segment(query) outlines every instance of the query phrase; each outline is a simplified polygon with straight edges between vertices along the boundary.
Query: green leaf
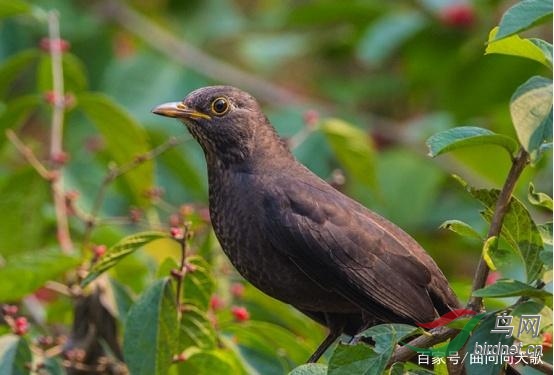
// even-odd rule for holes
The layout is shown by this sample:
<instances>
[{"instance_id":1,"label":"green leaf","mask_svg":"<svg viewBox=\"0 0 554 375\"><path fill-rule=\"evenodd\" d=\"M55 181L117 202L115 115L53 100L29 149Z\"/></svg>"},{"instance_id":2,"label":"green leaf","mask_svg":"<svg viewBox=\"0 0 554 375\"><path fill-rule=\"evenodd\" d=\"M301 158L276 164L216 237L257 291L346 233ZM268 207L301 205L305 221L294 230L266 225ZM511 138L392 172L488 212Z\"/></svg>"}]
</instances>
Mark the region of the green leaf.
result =
<instances>
[{"instance_id":1,"label":"green leaf","mask_svg":"<svg viewBox=\"0 0 554 375\"><path fill-rule=\"evenodd\" d=\"M12 82L16 79L39 57L39 51L35 49L28 49L17 53L4 60L0 68L0 98L4 98ZM0 1L0 7L2 6Z\"/></svg>"},{"instance_id":2,"label":"green leaf","mask_svg":"<svg viewBox=\"0 0 554 375\"><path fill-rule=\"evenodd\" d=\"M79 257L63 254L57 249L50 249L46 250L38 250L15 254L5 258L0 266L0 301L16 301L33 292L44 284L46 281L54 279L78 265L80 261Z\"/></svg>"},{"instance_id":3,"label":"green leaf","mask_svg":"<svg viewBox=\"0 0 554 375\"><path fill-rule=\"evenodd\" d=\"M238 375L246 375L246 371L237 360L233 353L229 351L220 349L206 351L195 348L192 348L184 352L186 360L177 364L179 374L186 375L190 374L199 375L229 374Z\"/></svg>"},{"instance_id":4,"label":"green leaf","mask_svg":"<svg viewBox=\"0 0 554 375\"><path fill-rule=\"evenodd\" d=\"M504 217L501 236L510 246L515 251L516 251L525 262L527 281L530 282L534 280L539 276L542 269L542 263L539 258L539 253L543 248L543 244L541 236L529 213L525 207L516 197L512 197L509 207ZM498 197L500 192L496 189L489 190L485 189L476 189L468 186L465 182L461 181L466 187L469 192L484 205L486 209L481 213L489 223L492 219Z\"/></svg>"},{"instance_id":5,"label":"green leaf","mask_svg":"<svg viewBox=\"0 0 554 375\"><path fill-rule=\"evenodd\" d=\"M62 56L62 65L64 80L64 88L65 92L69 92L76 93L81 92L87 89L88 85L85 67L81 60L74 55L66 52ZM37 87L40 93L53 90L52 73L52 64L50 54L42 54L37 70Z\"/></svg>"},{"instance_id":6,"label":"green leaf","mask_svg":"<svg viewBox=\"0 0 554 375\"><path fill-rule=\"evenodd\" d=\"M496 38L499 39L504 38L515 33L525 30L545 20L552 15L552 3L547 0L524 0L517 3L505 12L499 24L499 30Z\"/></svg>"},{"instance_id":7,"label":"green leaf","mask_svg":"<svg viewBox=\"0 0 554 375\"><path fill-rule=\"evenodd\" d=\"M405 41L423 28L426 23L426 18L419 12L413 11L411 12L389 13L370 25L364 33L358 45L358 55L361 60L373 65L382 63L396 51Z\"/></svg>"},{"instance_id":8,"label":"green leaf","mask_svg":"<svg viewBox=\"0 0 554 375\"><path fill-rule=\"evenodd\" d=\"M531 182L529 185L528 194L528 198L529 202L536 206L541 207L548 208L551 212L553 209L553 201L551 197L544 193L540 192L535 192L535 190L534 186Z\"/></svg>"},{"instance_id":9,"label":"green leaf","mask_svg":"<svg viewBox=\"0 0 554 375\"><path fill-rule=\"evenodd\" d=\"M29 13L32 9L31 5L21 0L0 0L0 19L22 14Z\"/></svg>"},{"instance_id":10,"label":"green leaf","mask_svg":"<svg viewBox=\"0 0 554 375\"><path fill-rule=\"evenodd\" d=\"M513 337L506 337L505 333L490 333L495 328L496 318L496 314L492 314L489 316L484 318L476 328L474 329L465 346L468 353L468 360L469 358L469 354L474 352L476 344L482 345L486 342L492 344L511 345L513 341ZM501 360L498 364L488 363L486 364L472 363L466 359L465 366L467 375L496 375L501 373L501 368L504 366Z\"/></svg>"},{"instance_id":11,"label":"green leaf","mask_svg":"<svg viewBox=\"0 0 554 375\"><path fill-rule=\"evenodd\" d=\"M534 76L517 88L510 101L510 110L513 123L520 142L526 151L530 154L532 163L537 161L542 151L541 147L546 143L552 142L552 80L538 76Z\"/></svg>"},{"instance_id":12,"label":"green leaf","mask_svg":"<svg viewBox=\"0 0 554 375\"><path fill-rule=\"evenodd\" d=\"M375 164L375 154L374 147L370 140L369 136L362 130L355 127L348 123L338 119L327 119L322 124L321 129L330 145L337 158L349 175L363 185L372 189L376 189Z\"/></svg>"},{"instance_id":13,"label":"green leaf","mask_svg":"<svg viewBox=\"0 0 554 375\"><path fill-rule=\"evenodd\" d=\"M118 263L121 259L137 250L152 241L163 238L168 238L168 234L163 232L147 231L125 237L116 244L108 249L106 253L102 256L98 262L94 264L86 278L81 283L83 287L87 285L104 272Z\"/></svg>"},{"instance_id":14,"label":"green leaf","mask_svg":"<svg viewBox=\"0 0 554 375\"><path fill-rule=\"evenodd\" d=\"M328 373L328 366L323 364L315 363L308 363L297 367L291 371L288 375L327 375Z\"/></svg>"},{"instance_id":15,"label":"green leaf","mask_svg":"<svg viewBox=\"0 0 554 375\"><path fill-rule=\"evenodd\" d=\"M132 116L106 96L98 93L81 93L77 98L79 106L95 125L106 141L107 151L118 165L122 165L132 162L135 157L150 151L145 130L136 121ZM154 184L154 167L152 161L148 161L124 174L123 178L134 200L140 205L146 205L148 202L143 193Z\"/></svg>"},{"instance_id":16,"label":"green leaf","mask_svg":"<svg viewBox=\"0 0 554 375\"><path fill-rule=\"evenodd\" d=\"M507 297L520 296L533 297L541 299L552 298L552 294L544 290L535 288L529 285L516 280L506 279L501 279L495 283L478 290L474 291L473 295L479 297L485 297L489 298L494 297Z\"/></svg>"},{"instance_id":17,"label":"green leaf","mask_svg":"<svg viewBox=\"0 0 554 375\"><path fill-rule=\"evenodd\" d=\"M422 330L412 326L401 324L383 324L369 328L362 335L372 337L375 342L375 349L363 344L351 345L339 344L332 356L329 363L329 375L335 375L348 374L381 375L384 371L389 360L398 342L406 337L416 334Z\"/></svg>"},{"instance_id":18,"label":"green leaf","mask_svg":"<svg viewBox=\"0 0 554 375\"><path fill-rule=\"evenodd\" d=\"M453 231L461 236L466 237L482 240L482 236L472 227L468 224L464 222L457 220L447 220L440 225L440 229L447 229Z\"/></svg>"},{"instance_id":19,"label":"green leaf","mask_svg":"<svg viewBox=\"0 0 554 375\"><path fill-rule=\"evenodd\" d=\"M193 305L185 304L184 307L180 324L179 345L180 351L193 346L202 349L215 349L217 345L217 337L212 323L205 312Z\"/></svg>"},{"instance_id":20,"label":"green leaf","mask_svg":"<svg viewBox=\"0 0 554 375\"><path fill-rule=\"evenodd\" d=\"M55 235L49 236L48 224L42 214L45 203L49 198L50 189L47 182L43 179L31 167L27 167L23 170L11 173L0 188L0 211L8 214L0 215L0 253L4 256L21 253L43 247L47 239L53 239Z\"/></svg>"},{"instance_id":21,"label":"green leaf","mask_svg":"<svg viewBox=\"0 0 554 375\"><path fill-rule=\"evenodd\" d=\"M32 357L30 349L26 341L23 337L11 334L0 336L0 374L7 375L19 375L30 374L29 368L32 362Z\"/></svg>"},{"instance_id":22,"label":"green leaf","mask_svg":"<svg viewBox=\"0 0 554 375\"><path fill-rule=\"evenodd\" d=\"M6 103L4 110L0 114L0 130L3 134L6 129L10 128L15 131L31 117L42 102L42 98L37 95L23 95L25 96L20 96ZM3 135L0 139L0 146L2 146L7 139Z\"/></svg>"},{"instance_id":23,"label":"green leaf","mask_svg":"<svg viewBox=\"0 0 554 375\"><path fill-rule=\"evenodd\" d=\"M145 291L131 308L126 320L123 342L123 353L130 372L134 375L166 375L172 363L173 355L177 353L178 333L177 311L175 304L175 297L168 277L157 281Z\"/></svg>"},{"instance_id":24,"label":"green leaf","mask_svg":"<svg viewBox=\"0 0 554 375\"><path fill-rule=\"evenodd\" d=\"M536 61L544 65L550 69L552 69L552 45L543 41L537 40L523 39L517 35L513 35L509 37L497 40L496 39L496 35L498 31L498 27L494 27L490 32L485 54L501 54L522 57Z\"/></svg>"},{"instance_id":25,"label":"green leaf","mask_svg":"<svg viewBox=\"0 0 554 375\"><path fill-rule=\"evenodd\" d=\"M430 137L426 142L429 149L429 156L434 157L439 155L456 149L481 145L496 145L504 148L511 155L515 154L517 147L516 141L507 136L495 133L487 129L476 127L465 126L450 129L437 133Z\"/></svg>"},{"instance_id":26,"label":"green leaf","mask_svg":"<svg viewBox=\"0 0 554 375\"><path fill-rule=\"evenodd\" d=\"M191 266L185 276L183 284L183 296L184 302L196 306L202 311L207 311L211 297L215 290L215 281L211 273L209 264L202 258L198 256L191 256L186 259L187 264Z\"/></svg>"},{"instance_id":27,"label":"green leaf","mask_svg":"<svg viewBox=\"0 0 554 375\"><path fill-rule=\"evenodd\" d=\"M553 224L552 222L548 222L540 225L536 225L541 235L542 241L546 244L552 245L553 243Z\"/></svg>"}]
</instances>

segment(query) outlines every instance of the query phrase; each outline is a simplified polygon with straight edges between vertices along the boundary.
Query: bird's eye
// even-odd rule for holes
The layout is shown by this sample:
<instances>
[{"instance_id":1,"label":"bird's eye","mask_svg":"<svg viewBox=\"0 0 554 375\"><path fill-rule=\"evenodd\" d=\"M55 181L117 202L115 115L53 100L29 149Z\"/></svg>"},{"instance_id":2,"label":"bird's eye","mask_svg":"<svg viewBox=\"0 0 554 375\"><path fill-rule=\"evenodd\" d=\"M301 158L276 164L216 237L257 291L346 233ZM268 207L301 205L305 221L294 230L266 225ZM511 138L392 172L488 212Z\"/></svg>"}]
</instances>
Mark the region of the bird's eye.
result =
<instances>
[{"instance_id":1,"label":"bird's eye","mask_svg":"<svg viewBox=\"0 0 554 375\"><path fill-rule=\"evenodd\" d=\"M211 111L215 114L218 115L222 115L226 113L229 109L229 104L227 99L222 97L219 97L212 101L211 107Z\"/></svg>"}]
</instances>

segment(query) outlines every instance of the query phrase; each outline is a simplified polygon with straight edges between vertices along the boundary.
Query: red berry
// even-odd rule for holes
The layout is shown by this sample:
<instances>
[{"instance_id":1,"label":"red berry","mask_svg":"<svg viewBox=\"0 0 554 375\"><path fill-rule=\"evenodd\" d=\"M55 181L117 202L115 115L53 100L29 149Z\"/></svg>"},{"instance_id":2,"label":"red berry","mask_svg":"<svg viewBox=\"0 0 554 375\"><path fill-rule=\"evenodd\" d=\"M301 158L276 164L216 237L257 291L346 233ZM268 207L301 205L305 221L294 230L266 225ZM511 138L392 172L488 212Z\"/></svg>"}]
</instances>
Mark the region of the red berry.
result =
<instances>
[{"instance_id":1,"label":"red berry","mask_svg":"<svg viewBox=\"0 0 554 375\"><path fill-rule=\"evenodd\" d=\"M471 26L475 20L475 16L474 9L468 4L461 3L449 5L443 8L440 13L440 18L443 23L448 26L462 28Z\"/></svg>"},{"instance_id":2,"label":"red berry","mask_svg":"<svg viewBox=\"0 0 554 375\"><path fill-rule=\"evenodd\" d=\"M14 325L13 330L15 334L19 335L23 335L28 332L29 324L26 317L17 317L14 321Z\"/></svg>"},{"instance_id":3,"label":"red berry","mask_svg":"<svg viewBox=\"0 0 554 375\"><path fill-rule=\"evenodd\" d=\"M44 287L42 287L38 289L33 293L36 298L41 301L46 302L51 302L57 299L58 298L58 294L52 290Z\"/></svg>"},{"instance_id":4,"label":"red berry","mask_svg":"<svg viewBox=\"0 0 554 375\"><path fill-rule=\"evenodd\" d=\"M177 355L174 355L173 360L173 362L183 362L187 360L187 359L184 353L181 353Z\"/></svg>"},{"instance_id":5,"label":"red berry","mask_svg":"<svg viewBox=\"0 0 554 375\"><path fill-rule=\"evenodd\" d=\"M136 223L140 221L142 217L142 212L140 209L136 208L131 208L129 211L129 218L132 223Z\"/></svg>"},{"instance_id":6,"label":"red berry","mask_svg":"<svg viewBox=\"0 0 554 375\"><path fill-rule=\"evenodd\" d=\"M92 250L95 256L95 257L99 258L103 256L106 253L107 249L106 245L97 245L93 246Z\"/></svg>"},{"instance_id":7,"label":"red berry","mask_svg":"<svg viewBox=\"0 0 554 375\"><path fill-rule=\"evenodd\" d=\"M170 233L173 238L177 240L183 240L184 238L184 232L182 228L174 227L173 226L170 230Z\"/></svg>"},{"instance_id":8,"label":"red berry","mask_svg":"<svg viewBox=\"0 0 554 375\"><path fill-rule=\"evenodd\" d=\"M232 313L236 321L241 322L246 321L250 319L250 315L247 309L244 307L233 306L231 309L231 313Z\"/></svg>"},{"instance_id":9,"label":"red berry","mask_svg":"<svg viewBox=\"0 0 554 375\"><path fill-rule=\"evenodd\" d=\"M63 53L64 52L68 51L70 48L70 43L67 41L63 39L58 39L42 38L39 45L42 50L46 52L49 52L53 50L56 50Z\"/></svg>"},{"instance_id":10,"label":"red berry","mask_svg":"<svg viewBox=\"0 0 554 375\"><path fill-rule=\"evenodd\" d=\"M499 272L493 271L495 272L490 272L486 280L486 285L494 284L501 276Z\"/></svg>"},{"instance_id":11,"label":"red berry","mask_svg":"<svg viewBox=\"0 0 554 375\"><path fill-rule=\"evenodd\" d=\"M231 284L230 289L231 294L235 297L238 298L242 298L244 295L245 288L243 284L238 282L236 283Z\"/></svg>"},{"instance_id":12,"label":"red berry","mask_svg":"<svg viewBox=\"0 0 554 375\"><path fill-rule=\"evenodd\" d=\"M63 151L61 151L51 155L51 160L53 163L62 166L60 165L65 165L69 160L69 154Z\"/></svg>"},{"instance_id":13,"label":"red berry","mask_svg":"<svg viewBox=\"0 0 554 375\"><path fill-rule=\"evenodd\" d=\"M314 127L318 124L320 116L319 117L319 112L313 109L312 109L305 111L303 115L303 120L304 124L310 128Z\"/></svg>"},{"instance_id":14,"label":"red berry","mask_svg":"<svg viewBox=\"0 0 554 375\"><path fill-rule=\"evenodd\" d=\"M210 306L212 310L216 311L220 310L224 307L225 303L224 302L220 297L216 295L212 295L211 299L210 300Z\"/></svg>"}]
</instances>

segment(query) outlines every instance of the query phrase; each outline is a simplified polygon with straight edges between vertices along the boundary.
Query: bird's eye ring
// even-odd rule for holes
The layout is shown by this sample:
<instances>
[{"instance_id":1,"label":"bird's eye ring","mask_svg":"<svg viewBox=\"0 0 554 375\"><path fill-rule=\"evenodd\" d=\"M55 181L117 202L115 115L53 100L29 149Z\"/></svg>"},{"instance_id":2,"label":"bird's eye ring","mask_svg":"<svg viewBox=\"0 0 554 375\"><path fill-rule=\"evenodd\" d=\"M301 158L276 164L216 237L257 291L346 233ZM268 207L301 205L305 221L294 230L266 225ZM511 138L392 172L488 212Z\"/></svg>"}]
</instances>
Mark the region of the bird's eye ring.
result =
<instances>
[{"instance_id":1,"label":"bird's eye ring","mask_svg":"<svg viewBox=\"0 0 554 375\"><path fill-rule=\"evenodd\" d=\"M211 111L215 114L220 116L226 113L229 109L229 104L227 99L223 97L218 97L212 101L211 107Z\"/></svg>"}]
</instances>

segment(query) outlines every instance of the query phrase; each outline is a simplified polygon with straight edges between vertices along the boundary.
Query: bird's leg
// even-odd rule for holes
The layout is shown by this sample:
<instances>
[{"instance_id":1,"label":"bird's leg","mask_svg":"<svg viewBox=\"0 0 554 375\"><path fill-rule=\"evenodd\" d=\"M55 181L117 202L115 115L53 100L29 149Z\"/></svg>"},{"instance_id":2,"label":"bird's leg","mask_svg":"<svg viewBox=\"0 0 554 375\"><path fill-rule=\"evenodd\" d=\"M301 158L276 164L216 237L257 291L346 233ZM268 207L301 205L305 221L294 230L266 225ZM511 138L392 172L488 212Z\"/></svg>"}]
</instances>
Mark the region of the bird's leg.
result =
<instances>
[{"instance_id":1,"label":"bird's leg","mask_svg":"<svg viewBox=\"0 0 554 375\"><path fill-rule=\"evenodd\" d=\"M327 313L323 313L325 317L326 325L329 329L329 333L313 354L310 357L306 363L315 363L325 352L341 335L346 324L346 320L342 319L335 315L333 316Z\"/></svg>"},{"instance_id":2,"label":"bird's leg","mask_svg":"<svg viewBox=\"0 0 554 375\"><path fill-rule=\"evenodd\" d=\"M330 329L330 331L326 338L323 341L316 350L310 357L307 361L307 363L314 363L318 361L318 360L333 343L339 338L342 333L342 330Z\"/></svg>"}]
</instances>

